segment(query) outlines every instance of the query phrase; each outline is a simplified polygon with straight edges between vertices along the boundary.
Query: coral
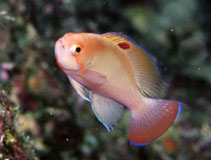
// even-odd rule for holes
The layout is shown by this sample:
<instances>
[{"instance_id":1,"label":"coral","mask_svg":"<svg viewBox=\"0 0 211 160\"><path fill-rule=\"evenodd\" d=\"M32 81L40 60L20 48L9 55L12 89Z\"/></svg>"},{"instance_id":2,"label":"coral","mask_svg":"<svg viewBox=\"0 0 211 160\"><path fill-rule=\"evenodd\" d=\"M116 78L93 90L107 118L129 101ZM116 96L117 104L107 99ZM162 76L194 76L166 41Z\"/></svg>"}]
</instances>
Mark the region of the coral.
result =
<instances>
[{"instance_id":1,"label":"coral","mask_svg":"<svg viewBox=\"0 0 211 160\"><path fill-rule=\"evenodd\" d=\"M29 150L29 146L25 144L29 143L28 140L23 139L23 137L19 135L19 133L15 130L14 121L16 115L18 111L18 109L9 99L3 91L0 91L0 159L8 159L27 160L31 160L35 159L32 155Z\"/></svg>"}]
</instances>

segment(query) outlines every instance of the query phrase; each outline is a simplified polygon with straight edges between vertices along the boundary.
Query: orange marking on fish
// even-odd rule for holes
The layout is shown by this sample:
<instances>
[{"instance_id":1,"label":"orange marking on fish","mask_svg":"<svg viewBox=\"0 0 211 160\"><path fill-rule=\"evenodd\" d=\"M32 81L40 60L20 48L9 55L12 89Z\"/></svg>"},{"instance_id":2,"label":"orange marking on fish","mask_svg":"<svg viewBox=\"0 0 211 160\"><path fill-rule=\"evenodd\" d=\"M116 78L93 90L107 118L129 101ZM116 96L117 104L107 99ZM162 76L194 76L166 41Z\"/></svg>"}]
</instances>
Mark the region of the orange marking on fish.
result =
<instances>
[{"instance_id":1,"label":"orange marking on fish","mask_svg":"<svg viewBox=\"0 0 211 160\"><path fill-rule=\"evenodd\" d=\"M82 62L81 64L79 57L76 56L75 58L77 65L78 63L80 74L83 74L84 72L84 66Z\"/></svg>"}]
</instances>

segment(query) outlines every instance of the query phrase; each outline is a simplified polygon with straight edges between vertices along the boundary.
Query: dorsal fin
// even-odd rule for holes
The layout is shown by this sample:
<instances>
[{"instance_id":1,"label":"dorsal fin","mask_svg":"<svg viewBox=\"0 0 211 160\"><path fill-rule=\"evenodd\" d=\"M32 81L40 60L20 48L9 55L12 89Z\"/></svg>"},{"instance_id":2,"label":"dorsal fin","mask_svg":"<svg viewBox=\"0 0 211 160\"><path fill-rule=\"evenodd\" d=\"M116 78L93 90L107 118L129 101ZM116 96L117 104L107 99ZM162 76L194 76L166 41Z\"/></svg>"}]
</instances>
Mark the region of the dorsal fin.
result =
<instances>
[{"instance_id":1,"label":"dorsal fin","mask_svg":"<svg viewBox=\"0 0 211 160\"><path fill-rule=\"evenodd\" d=\"M162 97L165 93L167 86L161 79L161 77L158 68L151 55L145 50L137 45L133 40L121 33L117 33L111 32L110 33L106 33L102 35L105 38L109 39L122 49L122 53L127 57L132 68L133 69L136 80L141 93L145 96L154 98L158 98Z\"/></svg>"}]
</instances>

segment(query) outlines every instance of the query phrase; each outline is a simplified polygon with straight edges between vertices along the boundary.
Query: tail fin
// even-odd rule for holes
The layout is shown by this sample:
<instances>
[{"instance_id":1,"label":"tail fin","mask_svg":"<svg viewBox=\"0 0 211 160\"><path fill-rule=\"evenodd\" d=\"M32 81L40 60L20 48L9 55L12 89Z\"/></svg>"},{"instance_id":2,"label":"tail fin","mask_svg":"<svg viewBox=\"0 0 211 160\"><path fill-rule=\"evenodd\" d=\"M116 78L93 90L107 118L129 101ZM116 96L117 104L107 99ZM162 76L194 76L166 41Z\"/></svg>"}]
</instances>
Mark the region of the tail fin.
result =
<instances>
[{"instance_id":1,"label":"tail fin","mask_svg":"<svg viewBox=\"0 0 211 160\"><path fill-rule=\"evenodd\" d=\"M177 118L179 116L181 109L181 103L176 101L158 99L144 98L143 102L141 106L137 108L131 109L131 116L130 123L129 138L132 144L139 146L142 146L147 144L159 137L165 132L167 131L167 130Z\"/></svg>"}]
</instances>

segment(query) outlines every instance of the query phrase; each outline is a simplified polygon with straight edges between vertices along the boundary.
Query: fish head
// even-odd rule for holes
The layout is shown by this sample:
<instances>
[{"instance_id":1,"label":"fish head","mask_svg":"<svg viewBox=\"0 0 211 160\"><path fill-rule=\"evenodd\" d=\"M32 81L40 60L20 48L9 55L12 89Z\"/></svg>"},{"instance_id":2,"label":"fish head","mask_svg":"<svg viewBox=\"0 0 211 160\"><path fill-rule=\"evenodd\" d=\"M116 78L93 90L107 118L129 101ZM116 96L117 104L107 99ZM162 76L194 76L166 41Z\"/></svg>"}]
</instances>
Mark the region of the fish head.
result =
<instances>
[{"instance_id":1,"label":"fish head","mask_svg":"<svg viewBox=\"0 0 211 160\"><path fill-rule=\"evenodd\" d=\"M109 48L104 41L101 35L97 34L89 33L66 33L64 36L57 40L56 44L55 45L55 53L58 66L60 67L63 72L67 74L73 71L76 71L77 75L80 74L84 73L84 71L88 69L92 69L98 67L96 64L96 59L100 60L101 55L103 55L108 49ZM99 65L99 60L98 63Z\"/></svg>"},{"instance_id":2,"label":"fish head","mask_svg":"<svg viewBox=\"0 0 211 160\"><path fill-rule=\"evenodd\" d=\"M100 36L95 34L83 33L66 33L65 35L56 41L55 48L55 54L58 66L65 72L68 71L80 71L77 73L80 73L87 69L88 67L92 62L93 57L96 56L96 52L100 52L98 51L103 48L102 43L98 40Z\"/></svg>"},{"instance_id":3,"label":"fish head","mask_svg":"<svg viewBox=\"0 0 211 160\"><path fill-rule=\"evenodd\" d=\"M77 39L75 38L74 34L70 33L67 33L62 37L57 40L55 44L55 54L57 63L60 68L64 71L74 71L79 70L79 66L77 62L77 58L81 53L83 49L83 45L79 43Z\"/></svg>"}]
</instances>

